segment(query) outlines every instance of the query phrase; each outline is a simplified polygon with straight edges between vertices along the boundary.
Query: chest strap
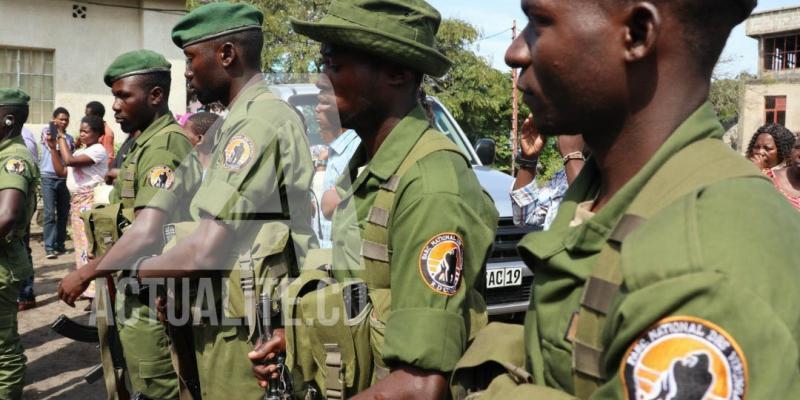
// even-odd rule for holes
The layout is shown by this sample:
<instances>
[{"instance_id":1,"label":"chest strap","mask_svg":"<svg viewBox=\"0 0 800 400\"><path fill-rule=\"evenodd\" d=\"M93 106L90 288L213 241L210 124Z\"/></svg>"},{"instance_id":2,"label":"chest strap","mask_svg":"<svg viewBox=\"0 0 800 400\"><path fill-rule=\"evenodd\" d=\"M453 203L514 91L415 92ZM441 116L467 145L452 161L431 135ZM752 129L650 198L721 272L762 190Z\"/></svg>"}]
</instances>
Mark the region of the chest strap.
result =
<instances>
[{"instance_id":1,"label":"chest strap","mask_svg":"<svg viewBox=\"0 0 800 400\"><path fill-rule=\"evenodd\" d=\"M440 132L429 128L414 146L393 175L381 185L372 206L369 210L365 224L362 241L361 252L365 265L365 280L370 289L381 289L390 287L390 276L389 265L390 259L389 238L389 225L395 201L396 192L405 173L420 160L437 151L451 151L464 156L458 147Z\"/></svg>"},{"instance_id":2,"label":"chest strap","mask_svg":"<svg viewBox=\"0 0 800 400\"><path fill-rule=\"evenodd\" d=\"M767 179L749 163L733 155L720 140L706 139L691 144L679 152L664 164L638 193L601 250L591 275L585 284L577 317L573 322L574 329L572 359L573 378L575 394L579 399L588 399L609 378L604 375L604 365L606 352L603 335L607 319L623 281L623 273L621 265L621 250L626 237L663 209L686 195L699 192L704 188L725 180L736 178Z\"/></svg>"}]
</instances>

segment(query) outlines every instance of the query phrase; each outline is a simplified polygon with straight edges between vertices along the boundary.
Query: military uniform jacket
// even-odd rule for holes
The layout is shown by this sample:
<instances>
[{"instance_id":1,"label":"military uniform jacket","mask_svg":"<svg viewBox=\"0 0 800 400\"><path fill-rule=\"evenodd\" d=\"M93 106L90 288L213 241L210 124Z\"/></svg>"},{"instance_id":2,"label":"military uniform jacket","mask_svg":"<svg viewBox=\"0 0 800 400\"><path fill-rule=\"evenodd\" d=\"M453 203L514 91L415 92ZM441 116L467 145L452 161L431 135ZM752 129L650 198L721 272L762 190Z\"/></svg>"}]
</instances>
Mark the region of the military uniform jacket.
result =
<instances>
[{"instance_id":1,"label":"military uniform jacket","mask_svg":"<svg viewBox=\"0 0 800 400\"><path fill-rule=\"evenodd\" d=\"M270 221L286 221L290 222L291 244L287 249L300 266L309 247L316 246L316 240L310 227L311 215L309 204L309 193L313 171L313 166L303 125L298 114L287 104L273 95L265 82L260 80L250 82L233 101L226 117L215 137L213 155L201 185L191 204L192 215L196 221L204 214L225 222L238 236L240 241L244 240L241 235L247 234L251 227ZM292 276L297 276L297 266L292 263ZM238 254L238 249L230 249Z\"/></svg>"},{"instance_id":2,"label":"military uniform jacket","mask_svg":"<svg viewBox=\"0 0 800 400\"><path fill-rule=\"evenodd\" d=\"M475 285L493 241L498 215L493 203L483 190L470 166L463 156L450 151L435 151L420 160L403 174L397 186L394 204L388 217L388 239L390 276L375 289L389 288L391 293L391 311L378 324L385 323L382 363L390 367L394 364L401 363L423 369L447 372L452 370L466 348L470 321L466 301L467 290ZM360 247L367 219L380 187L388 182L414 146L430 128L422 108L416 108L394 128L372 159L367 163L363 143L349 164L349 174L342 175L337 187L342 199L333 217L333 274L339 282L357 277L370 283Z\"/></svg>"},{"instance_id":3,"label":"military uniform jacket","mask_svg":"<svg viewBox=\"0 0 800 400\"><path fill-rule=\"evenodd\" d=\"M136 138L120 168L120 173L110 197L112 203L122 202L127 207L138 209L143 207L156 208L169 213L171 221L188 220L188 196L192 193L199 181L200 173L196 171L177 174L176 172L182 164L197 165L189 163L191 157L194 157L191 144L182 132L181 128L169 112L156 120Z\"/></svg>"},{"instance_id":4,"label":"military uniform jacket","mask_svg":"<svg viewBox=\"0 0 800 400\"><path fill-rule=\"evenodd\" d=\"M38 168L31 155L25 146L21 136L0 140L0 190L13 189L21 191L25 196L26 203L24 216L5 238L0 238L0 269L4 270L3 275L9 274L13 280L23 280L32 275L33 269L27 255L27 251L22 240L24 236L36 206L36 189L39 178ZM3 276L1 280L7 283L10 279Z\"/></svg>"},{"instance_id":5,"label":"military uniform jacket","mask_svg":"<svg viewBox=\"0 0 800 400\"><path fill-rule=\"evenodd\" d=\"M800 392L800 299L796 289L800 268L800 253L796 244L800 234L800 217L765 180L733 178L710 185L703 190L682 197L653 216L624 240L621 253L623 284L614 300L602 336L607 351L602 362L606 382L592 395L591 399L794 399ZM525 326L527 368L535 380L534 392L548 399L572 399L574 391L571 360L572 346L566 335L573 312L578 310L582 290L604 243L634 197L666 160L695 140L721 137L723 132L710 105L706 103L684 122L641 170L598 213L578 226L569 227L579 203L595 199L599 185L597 166L590 161L570 188L550 231L526 235L518 249L535 276L533 295ZM730 156L747 160L731 151Z\"/></svg>"}]
</instances>

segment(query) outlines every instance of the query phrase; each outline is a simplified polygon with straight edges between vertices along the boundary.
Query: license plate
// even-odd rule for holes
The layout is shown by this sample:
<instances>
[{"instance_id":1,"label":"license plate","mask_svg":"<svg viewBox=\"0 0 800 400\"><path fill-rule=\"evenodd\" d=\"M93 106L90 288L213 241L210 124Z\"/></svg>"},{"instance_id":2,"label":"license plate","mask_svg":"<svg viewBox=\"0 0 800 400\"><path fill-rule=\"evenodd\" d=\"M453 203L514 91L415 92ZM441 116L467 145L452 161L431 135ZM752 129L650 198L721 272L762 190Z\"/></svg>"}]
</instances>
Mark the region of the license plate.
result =
<instances>
[{"instance_id":1,"label":"license plate","mask_svg":"<svg viewBox=\"0 0 800 400\"><path fill-rule=\"evenodd\" d=\"M520 286L522 282L522 267L508 267L506 268L502 268L487 270L487 289L515 286Z\"/></svg>"}]
</instances>

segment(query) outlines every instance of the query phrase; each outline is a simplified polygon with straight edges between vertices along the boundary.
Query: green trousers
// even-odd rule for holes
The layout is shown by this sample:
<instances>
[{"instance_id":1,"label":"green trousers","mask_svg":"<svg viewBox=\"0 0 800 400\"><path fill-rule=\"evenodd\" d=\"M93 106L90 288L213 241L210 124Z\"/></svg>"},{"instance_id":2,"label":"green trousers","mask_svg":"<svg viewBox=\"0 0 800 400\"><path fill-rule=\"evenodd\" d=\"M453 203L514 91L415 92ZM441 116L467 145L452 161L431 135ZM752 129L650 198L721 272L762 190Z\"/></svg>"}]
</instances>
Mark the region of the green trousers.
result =
<instances>
[{"instance_id":1,"label":"green trousers","mask_svg":"<svg viewBox=\"0 0 800 400\"><path fill-rule=\"evenodd\" d=\"M4 266L0 265L0 400L17 400L21 399L24 382L25 365L27 360L24 354L24 350L20 342L20 337L18 333L17 314L17 297L21 288L22 282L13 277Z\"/></svg>"},{"instance_id":2,"label":"green trousers","mask_svg":"<svg viewBox=\"0 0 800 400\"><path fill-rule=\"evenodd\" d=\"M253 344L248 341L248 328L244 326L221 327L204 324L197 326L193 329L199 376L203 399L226 399L233 398L247 400L261 400L266 390L259 386L252 372L252 364L246 355L253 349Z\"/></svg>"},{"instance_id":3,"label":"green trousers","mask_svg":"<svg viewBox=\"0 0 800 400\"><path fill-rule=\"evenodd\" d=\"M141 303L136 296L127 296L118 288L116 300L116 313L117 325L133 394L141 393L152 399L169 400L179 398L179 386L177 374L172 364L170 349L170 341L165 328L158 320L155 310Z\"/></svg>"}]
</instances>

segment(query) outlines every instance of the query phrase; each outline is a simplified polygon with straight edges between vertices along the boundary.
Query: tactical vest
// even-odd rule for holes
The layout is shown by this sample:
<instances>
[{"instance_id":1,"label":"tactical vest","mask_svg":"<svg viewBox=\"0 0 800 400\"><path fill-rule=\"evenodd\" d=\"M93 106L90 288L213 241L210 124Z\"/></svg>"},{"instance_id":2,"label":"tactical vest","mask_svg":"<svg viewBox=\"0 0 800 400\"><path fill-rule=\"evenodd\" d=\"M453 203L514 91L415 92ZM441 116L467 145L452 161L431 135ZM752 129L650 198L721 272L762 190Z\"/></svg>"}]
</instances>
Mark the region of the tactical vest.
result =
<instances>
[{"instance_id":1,"label":"tactical vest","mask_svg":"<svg viewBox=\"0 0 800 400\"><path fill-rule=\"evenodd\" d=\"M91 209L81 213L81 217L84 222L84 226L91 253L97 256L103 255L122 235L125 229L133 223L135 212L134 208L137 191L137 166L142 155L146 152L151 141L157 136L171 134L182 134L178 129L171 129L159 133L151 138L132 153L130 153L125 157L131 157L130 161L126 158L119 175L118 179L122 179L119 189L120 201L112 204L96 204Z\"/></svg>"},{"instance_id":2,"label":"tactical vest","mask_svg":"<svg viewBox=\"0 0 800 400\"><path fill-rule=\"evenodd\" d=\"M295 373L295 379L305 381L310 388L306 393L306 398L345 399L367 388L390 373L382 358L385 322L391 310L390 267L390 222L395 204L396 192L405 173L420 160L437 151L451 151L465 158L463 153L444 135L434 130L427 130L413 147L396 171L380 188L365 220L360 254L365 267L363 280L356 279L337 283L330 273L330 265L314 265L315 255L328 256L323 253L310 253L300 279L296 280L289 291L290 298L297 299L292 309L286 311L292 318L293 324L287 324L287 364ZM482 297L471 287L467 297L475 331L486 325L484 313L476 311L486 309Z\"/></svg>"},{"instance_id":3,"label":"tactical vest","mask_svg":"<svg viewBox=\"0 0 800 400\"><path fill-rule=\"evenodd\" d=\"M591 275L584 284L579 312L572 322L573 337L568 338L573 342L572 361L573 379L576 398L588 400L595 391L611 377L604 376L603 367L606 351L603 335L607 319L623 281L621 258L625 238L639 228L660 211L676 201L687 196L695 196L707 187L729 179L767 179L750 165L730 155L730 151L717 139L704 139L693 143L678 152L660 168L639 192L615 227L598 255ZM524 357L514 353L498 358L494 351L497 345L494 336L481 333L458 364L451 380L452 393L455 399L478 398L485 394L486 398L496 398L497 393L504 393L503 399L524 399L531 398L532 393L526 393L524 383L535 383L526 370ZM488 370L497 372L487 392L485 376ZM524 343L524 337L508 339L514 343ZM488 328L498 329L491 324ZM478 379L481 374L485 379Z\"/></svg>"}]
</instances>

